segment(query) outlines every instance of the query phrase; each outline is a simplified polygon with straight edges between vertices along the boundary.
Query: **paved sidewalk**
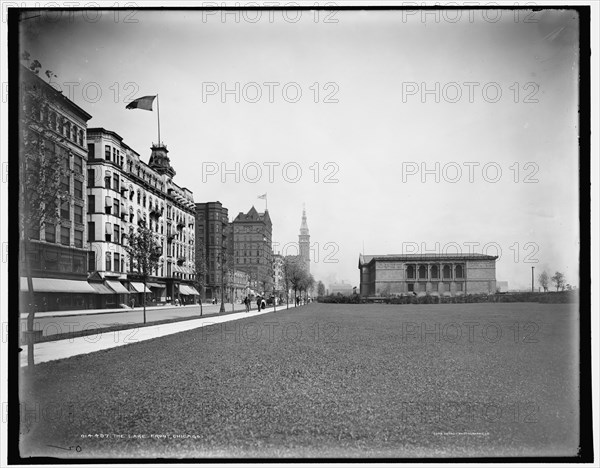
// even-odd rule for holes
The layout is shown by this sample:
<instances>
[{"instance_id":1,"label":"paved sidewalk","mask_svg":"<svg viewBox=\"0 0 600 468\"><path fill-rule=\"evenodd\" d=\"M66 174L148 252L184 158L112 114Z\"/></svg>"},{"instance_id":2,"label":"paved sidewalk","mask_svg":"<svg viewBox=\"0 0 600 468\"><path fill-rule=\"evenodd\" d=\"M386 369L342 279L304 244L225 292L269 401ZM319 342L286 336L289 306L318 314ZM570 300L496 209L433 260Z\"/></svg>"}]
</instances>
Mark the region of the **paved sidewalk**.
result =
<instances>
[{"instance_id":1,"label":"paved sidewalk","mask_svg":"<svg viewBox=\"0 0 600 468\"><path fill-rule=\"evenodd\" d=\"M238 312L225 315L219 315L177 322L118 331L101 333L82 337L38 343L34 347L34 360L36 364L75 356L135 343L202 327L209 325L238 320L274 312L274 308L270 307L261 311L253 310L249 312ZM27 345L23 345L21 353L21 367L27 366ZM285 307L277 306L277 311L286 311Z\"/></svg>"},{"instance_id":2,"label":"paved sidewalk","mask_svg":"<svg viewBox=\"0 0 600 468\"><path fill-rule=\"evenodd\" d=\"M134 312L143 311L143 306L137 306L133 309L129 308L93 309L70 310L64 311L56 311L38 312L35 314L35 318L58 317L88 315L94 315L114 313ZM199 310L200 308L199 304L194 304L179 306L169 305L151 306L147 306L146 311L157 310L164 310L173 308L180 309L184 309L195 308ZM203 313L217 313L220 308L220 303L218 304L203 304ZM244 305L235 303L235 310L240 310L244 309ZM231 303L225 303L226 312L231 311ZM21 313L20 315L22 319L26 319L28 315L27 313Z\"/></svg>"}]
</instances>

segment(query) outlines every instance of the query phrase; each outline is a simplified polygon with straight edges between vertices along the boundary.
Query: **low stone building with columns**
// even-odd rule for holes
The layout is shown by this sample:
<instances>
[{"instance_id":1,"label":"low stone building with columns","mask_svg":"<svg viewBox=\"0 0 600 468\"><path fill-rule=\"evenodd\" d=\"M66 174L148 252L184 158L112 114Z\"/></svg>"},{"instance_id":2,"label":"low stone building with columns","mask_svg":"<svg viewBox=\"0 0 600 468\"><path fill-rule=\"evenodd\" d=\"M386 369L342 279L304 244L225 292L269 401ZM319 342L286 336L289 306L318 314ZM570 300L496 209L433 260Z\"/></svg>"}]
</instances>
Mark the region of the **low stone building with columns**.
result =
<instances>
[{"instance_id":1,"label":"low stone building with columns","mask_svg":"<svg viewBox=\"0 0 600 468\"><path fill-rule=\"evenodd\" d=\"M360 294L364 297L379 297L409 295L445 295L452 296L464 294L492 294L496 292L496 259L499 257L480 254L444 254L366 255L361 254L359 258L360 282Z\"/></svg>"}]
</instances>

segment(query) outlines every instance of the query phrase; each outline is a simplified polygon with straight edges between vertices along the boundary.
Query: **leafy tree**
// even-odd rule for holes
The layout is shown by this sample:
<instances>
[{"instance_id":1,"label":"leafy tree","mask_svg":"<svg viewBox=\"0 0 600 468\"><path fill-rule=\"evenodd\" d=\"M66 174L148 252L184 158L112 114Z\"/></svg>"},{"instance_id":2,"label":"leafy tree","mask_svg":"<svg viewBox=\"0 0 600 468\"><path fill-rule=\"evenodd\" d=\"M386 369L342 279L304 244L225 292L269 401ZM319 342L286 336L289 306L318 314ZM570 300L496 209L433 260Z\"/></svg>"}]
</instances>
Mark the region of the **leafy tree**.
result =
<instances>
[{"instance_id":1,"label":"leafy tree","mask_svg":"<svg viewBox=\"0 0 600 468\"><path fill-rule=\"evenodd\" d=\"M305 302L307 301L309 291L311 291L314 286L314 277L310 274L304 269L303 268L303 273L302 278L299 285L301 287L299 288L301 293L304 292Z\"/></svg>"},{"instance_id":2,"label":"leafy tree","mask_svg":"<svg viewBox=\"0 0 600 468\"><path fill-rule=\"evenodd\" d=\"M325 286L324 284L320 279L317 284L317 295L320 296L324 296L325 294Z\"/></svg>"},{"instance_id":3,"label":"leafy tree","mask_svg":"<svg viewBox=\"0 0 600 468\"><path fill-rule=\"evenodd\" d=\"M542 271L538 277L538 281L540 285L544 290L544 293L548 291L549 280L550 280L548 273L546 271Z\"/></svg>"},{"instance_id":4,"label":"leafy tree","mask_svg":"<svg viewBox=\"0 0 600 468\"><path fill-rule=\"evenodd\" d=\"M235 287L235 264L233 252L228 248L223 249L224 260L222 272L223 276L223 285L229 292L232 305L232 311L234 311L235 305L234 297Z\"/></svg>"},{"instance_id":5,"label":"leafy tree","mask_svg":"<svg viewBox=\"0 0 600 468\"><path fill-rule=\"evenodd\" d=\"M200 294L200 314L202 317L203 311L203 305L202 303L205 298L206 277L208 272L207 262L205 252L205 248L203 242L198 242L196 243L195 272L195 278L193 282L194 286L199 290Z\"/></svg>"},{"instance_id":6,"label":"leafy tree","mask_svg":"<svg viewBox=\"0 0 600 468\"><path fill-rule=\"evenodd\" d=\"M565 278L563 273L557 271L555 274L551 279L554 284L558 293L559 289L564 290L565 284Z\"/></svg>"},{"instance_id":7,"label":"leafy tree","mask_svg":"<svg viewBox=\"0 0 600 468\"><path fill-rule=\"evenodd\" d=\"M144 285L144 293L142 294L144 323L146 323L146 299L147 281L159 265L159 260L162 253L162 247L158 240L158 235L146 227L144 223L141 223L136 232L132 233L129 238L128 244L125 248L128 253L131 263L133 269Z\"/></svg>"},{"instance_id":8,"label":"leafy tree","mask_svg":"<svg viewBox=\"0 0 600 468\"><path fill-rule=\"evenodd\" d=\"M32 238L39 239L39 233L47 227L54 227L61 222L59 213L60 205L71 200L70 192L62 182L71 176L70 163L71 152L63 144L65 138L58 137L49 127L44 119L49 101L42 84L36 85L31 82L20 82L21 111L19 118L21 141L19 152L19 176L20 180L19 207L20 245L23 260L22 265L27 282L28 311L27 324L28 331L32 331L35 317L35 310L31 263L32 245ZM28 365L34 365L33 342L30 338L28 345Z\"/></svg>"},{"instance_id":9,"label":"leafy tree","mask_svg":"<svg viewBox=\"0 0 600 468\"><path fill-rule=\"evenodd\" d=\"M298 291L301 287L301 284L305 277L306 273L302 263L302 259L298 256L287 256L284 258L283 279L284 283L286 286L286 292L289 304L289 290L293 288L294 294L294 301Z\"/></svg>"}]
</instances>

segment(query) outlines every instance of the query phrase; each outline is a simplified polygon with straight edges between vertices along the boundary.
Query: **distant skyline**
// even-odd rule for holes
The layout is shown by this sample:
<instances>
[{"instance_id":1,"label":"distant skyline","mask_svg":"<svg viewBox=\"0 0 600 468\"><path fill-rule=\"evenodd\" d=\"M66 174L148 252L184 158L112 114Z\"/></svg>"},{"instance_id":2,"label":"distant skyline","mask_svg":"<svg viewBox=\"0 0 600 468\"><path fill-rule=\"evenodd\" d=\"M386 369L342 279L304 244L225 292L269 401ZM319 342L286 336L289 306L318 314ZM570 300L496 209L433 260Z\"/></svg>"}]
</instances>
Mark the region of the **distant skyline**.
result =
<instances>
[{"instance_id":1,"label":"distant skyline","mask_svg":"<svg viewBox=\"0 0 600 468\"><path fill-rule=\"evenodd\" d=\"M266 10L260 18L221 12L144 10L131 13L104 10L96 17L78 12L22 22L22 48L42 63L41 77L48 68L56 74L55 85L93 116L88 125L114 131L148 163L151 143L157 142L156 112L124 109L133 98L160 94L161 139L168 147L176 183L193 191L195 202L219 201L229 210L230 220L253 207L264 212L265 202L257 197L267 192L275 252L297 242L304 203L315 257L310 271L327 285L343 280L358 287L358 255L364 250L366 254L456 252L498 254L497 281L508 281L510 289L531 287L531 269L564 272L568 283L579 286L578 85L578 17L570 10L514 13L504 9L496 22L476 11L473 17L425 16L399 11L339 11L328 17L327 12L300 11L300 18L275 12L271 23ZM535 16L536 23L524 21L527 14Z\"/></svg>"}]
</instances>

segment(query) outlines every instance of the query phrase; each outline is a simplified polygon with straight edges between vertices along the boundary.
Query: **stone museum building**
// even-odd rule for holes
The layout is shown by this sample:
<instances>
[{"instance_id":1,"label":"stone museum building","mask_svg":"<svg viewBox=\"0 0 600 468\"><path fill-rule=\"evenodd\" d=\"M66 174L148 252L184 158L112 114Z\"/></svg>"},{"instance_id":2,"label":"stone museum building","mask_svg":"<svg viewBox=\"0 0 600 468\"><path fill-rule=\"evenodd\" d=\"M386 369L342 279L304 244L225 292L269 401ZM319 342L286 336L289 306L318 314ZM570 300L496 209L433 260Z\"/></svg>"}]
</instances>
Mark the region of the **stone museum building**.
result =
<instances>
[{"instance_id":1,"label":"stone museum building","mask_svg":"<svg viewBox=\"0 0 600 468\"><path fill-rule=\"evenodd\" d=\"M454 296L464 294L492 294L496 292L496 261L498 257L480 254L444 254L366 255L361 254L359 258L360 282L360 294L364 297L396 296L412 294L421 295L429 294Z\"/></svg>"}]
</instances>

